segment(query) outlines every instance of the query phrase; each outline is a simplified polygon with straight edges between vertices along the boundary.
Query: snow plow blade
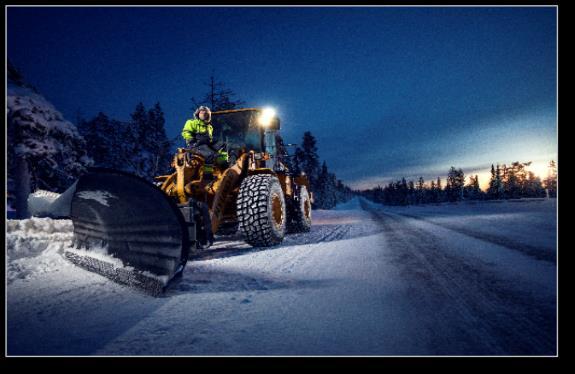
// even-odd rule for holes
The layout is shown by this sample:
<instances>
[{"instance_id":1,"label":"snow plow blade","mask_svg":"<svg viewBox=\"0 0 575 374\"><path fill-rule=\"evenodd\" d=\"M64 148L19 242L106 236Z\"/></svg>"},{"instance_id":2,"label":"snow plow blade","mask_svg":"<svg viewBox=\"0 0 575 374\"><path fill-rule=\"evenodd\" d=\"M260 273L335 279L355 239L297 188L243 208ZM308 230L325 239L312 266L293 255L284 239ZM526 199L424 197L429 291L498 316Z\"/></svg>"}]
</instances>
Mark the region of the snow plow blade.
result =
<instances>
[{"instance_id":1,"label":"snow plow blade","mask_svg":"<svg viewBox=\"0 0 575 374\"><path fill-rule=\"evenodd\" d=\"M183 271L188 258L190 243L187 225L176 204L167 197L159 188L143 179L126 173L104 169L93 169L79 179L71 202L70 215L74 228L74 247L65 252L65 256L72 262L86 269L103 275L119 283L135 287L155 296L160 295L172 279Z\"/></svg>"}]
</instances>

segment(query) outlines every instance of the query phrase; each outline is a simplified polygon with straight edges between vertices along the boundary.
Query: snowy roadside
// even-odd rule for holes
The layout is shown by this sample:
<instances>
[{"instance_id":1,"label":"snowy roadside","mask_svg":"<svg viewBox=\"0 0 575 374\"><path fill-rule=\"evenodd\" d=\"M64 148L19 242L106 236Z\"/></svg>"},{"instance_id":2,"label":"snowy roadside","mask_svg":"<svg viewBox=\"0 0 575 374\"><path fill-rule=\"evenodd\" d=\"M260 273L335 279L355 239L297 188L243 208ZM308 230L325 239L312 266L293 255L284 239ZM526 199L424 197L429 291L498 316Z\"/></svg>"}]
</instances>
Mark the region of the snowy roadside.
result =
<instances>
[{"instance_id":1,"label":"snowy roadside","mask_svg":"<svg viewBox=\"0 0 575 374\"><path fill-rule=\"evenodd\" d=\"M446 203L434 205L433 204L417 206L386 206L384 211L420 220L473 237L506 247L520 251L537 259L554 263L556 259L557 239L557 199L521 199L519 200L507 200L476 202Z\"/></svg>"},{"instance_id":2,"label":"snowy roadside","mask_svg":"<svg viewBox=\"0 0 575 374\"><path fill-rule=\"evenodd\" d=\"M535 203L472 207L440 206L391 208L355 199L330 211L313 211L312 232L287 236L282 245L270 248L251 248L235 236L221 237L216 246L189 262L182 279L174 284L163 297L153 298L76 267L65 261L61 253L71 239L71 223L67 221L34 220L8 222L8 355L324 355L553 354L555 346L555 264L510 247L441 225L467 223L476 232L475 222L489 222L491 235L503 235L508 232L516 244L521 233L530 232L532 243L546 243L555 234L553 222L542 223L554 214L555 206Z\"/></svg>"}]
</instances>

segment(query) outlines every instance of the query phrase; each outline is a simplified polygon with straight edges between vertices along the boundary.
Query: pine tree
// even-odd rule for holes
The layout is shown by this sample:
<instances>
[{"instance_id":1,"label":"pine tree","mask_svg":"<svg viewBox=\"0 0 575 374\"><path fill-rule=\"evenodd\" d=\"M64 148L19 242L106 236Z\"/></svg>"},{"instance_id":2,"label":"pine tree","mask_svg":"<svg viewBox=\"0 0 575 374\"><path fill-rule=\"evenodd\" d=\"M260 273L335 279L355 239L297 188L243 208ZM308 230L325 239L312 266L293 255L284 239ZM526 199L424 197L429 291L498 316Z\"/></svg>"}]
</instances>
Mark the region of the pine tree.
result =
<instances>
[{"instance_id":1,"label":"pine tree","mask_svg":"<svg viewBox=\"0 0 575 374\"><path fill-rule=\"evenodd\" d=\"M525 197L539 198L545 196L545 191L541 179L535 175L531 170L527 174L527 178L525 186Z\"/></svg>"},{"instance_id":2,"label":"pine tree","mask_svg":"<svg viewBox=\"0 0 575 374\"><path fill-rule=\"evenodd\" d=\"M464 180L465 180L463 171L460 169L457 170L452 166L449 171L447 181L446 192L448 200L452 202L460 200L463 198L463 194Z\"/></svg>"},{"instance_id":3,"label":"pine tree","mask_svg":"<svg viewBox=\"0 0 575 374\"><path fill-rule=\"evenodd\" d=\"M302 142L301 151L297 153L297 162L299 167L308 177L312 191L318 189L317 180L320 172L318 151L315 138L308 130L304 134Z\"/></svg>"},{"instance_id":4,"label":"pine tree","mask_svg":"<svg viewBox=\"0 0 575 374\"><path fill-rule=\"evenodd\" d=\"M408 183L408 193L407 204L412 205L414 205L416 201L416 194L414 182L410 180Z\"/></svg>"},{"instance_id":5,"label":"pine tree","mask_svg":"<svg viewBox=\"0 0 575 374\"><path fill-rule=\"evenodd\" d=\"M98 167L103 167L112 168L114 167L111 155L111 151L113 151L114 142L113 140L115 131L108 116L104 112L99 112L96 117L88 121L83 121L78 124L80 132L86 141L86 150L88 154L94 161L94 165Z\"/></svg>"},{"instance_id":6,"label":"pine tree","mask_svg":"<svg viewBox=\"0 0 575 374\"><path fill-rule=\"evenodd\" d=\"M129 124L113 119L110 120L110 121L109 148L109 163L108 167L117 170L129 171L126 160L130 158L129 148L126 142L126 134L128 130Z\"/></svg>"},{"instance_id":7,"label":"pine tree","mask_svg":"<svg viewBox=\"0 0 575 374\"><path fill-rule=\"evenodd\" d=\"M544 182L544 186L547 191L549 197L556 197L557 195L557 178L558 180L557 168L554 160L551 160L549 164L548 176L547 177Z\"/></svg>"},{"instance_id":8,"label":"pine tree","mask_svg":"<svg viewBox=\"0 0 575 374\"><path fill-rule=\"evenodd\" d=\"M425 199L425 185L423 177L419 177L417 185L417 190L416 197L417 195L416 202L418 204L422 204L426 202Z\"/></svg>"},{"instance_id":9,"label":"pine tree","mask_svg":"<svg viewBox=\"0 0 575 374\"><path fill-rule=\"evenodd\" d=\"M497 163L496 174L495 193L496 193L495 197L496 199L500 199L504 198L504 188L501 173L500 165L498 164Z\"/></svg>"},{"instance_id":10,"label":"pine tree","mask_svg":"<svg viewBox=\"0 0 575 374\"><path fill-rule=\"evenodd\" d=\"M514 162L510 167L504 167L504 173L505 177L504 182L505 197L512 199L521 198L521 174L519 166L519 162Z\"/></svg>"},{"instance_id":11,"label":"pine tree","mask_svg":"<svg viewBox=\"0 0 575 374\"><path fill-rule=\"evenodd\" d=\"M475 177L473 185L473 193L475 197L475 199L481 199L483 194L482 190L481 190L478 178L478 175L475 175Z\"/></svg>"},{"instance_id":12,"label":"pine tree","mask_svg":"<svg viewBox=\"0 0 575 374\"><path fill-rule=\"evenodd\" d=\"M432 180L430 183L429 196L428 201L433 203L437 203L438 200L436 199L438 198L437 193L437 188L435 183L436 182Z\"/></svg>"},{"instance_id":13,"label":"pine tree","mask_svg":"<svg viewBox=\"0 0 575 374\"><path fill-rule=\"evenodd\" d=\"M316 185L315 190L316 191L315 196L314 203L315 207L320 209L324 209L327 192L327 184L328 174L326 162L324 161L321 168L321 172L319 174Z\"/></svg>"},{"instance_id":14,"label":"pine tree","mask_svg":"<svg viewBox=\"0 0 575 374\"><path fill-rule=\"evenodd\" d=\"M403 177L400 182L398 182L399 203L401 205L407 205L408 203L408 186L406 181Z\"/></svg>"},{"instance_id":15,"label":"pine tree","mask_svg":"<svg viewBox=\"0 0 575 374\"><path fill-rule=\"evenodd\" d=\"M495 199L497 194L496 179L496 173L493 163L491 166L491 176L488 189L487 192L487 197L490 199Z\"/></svg>"},{"instance_id":16,"label":"pine tree","mask_svg":"<svg viewBox=\"0 0 575 374\"><path fill-rule=\"evenodd\" d=\"M164 114L161 108L160 103L156 103L153 108L148 111L149 134L145 143L147 148L152 155L153 165L151 177L161 174L165 174L169 171L172 158L171 144L166 135Z\"/></svg>"},{"instance_id":17,"label":"pine tree","mask_svg":"<svg viewBox=\"0 0 575 374\"><path fill-rule=\"evenodd\" d=\"M340 180L338 179L336 183L336 203L343 203L348 201L353 198L353 191Z\"/></svg>"},{"instance_id":18,"label":"pine tree","mask_svg":"<svg viewBox=\"0 0 575 374\"><path fill-rule=\"evenodd\" d=\"M473 176L469 176L469 183L464 188L464 197L467 199L472 200L476 200L481 198L481 191L479 186L478 177L477 175Z\"/></svg>"},{"instance_id":19,"label":"pine tree","mask_svg":"<svg viewBox=\"0 0 575 374\"><path fill-rule=\"evenodd\" d=\"M171 143L166 136L164 115L159 103L156 103L152 109L146 110L145 106L141 102L136 105L135 111L131 115L131 120L125 134L128 145L129 162L130 168L133 173L149 180L152 180L154 176L168 172L171 159Z\"/></svg>"},{"instance_id":20,"label":"pine tree","mask_svg":"<svg viewBox=\"0 0 575 374\"><path fill-rule=\"evenodd\" d=\"M245 104L245 102L241 100L236 100L232 98L237 95L230 89L226 88L223 82L217 80L212 73L206 85L208 86L208 91L201 100L197 101L194 97L192 100L194 106L193 110L202 105L207 106L213 111L235 109Z\"/></svg>"}]
</instances>

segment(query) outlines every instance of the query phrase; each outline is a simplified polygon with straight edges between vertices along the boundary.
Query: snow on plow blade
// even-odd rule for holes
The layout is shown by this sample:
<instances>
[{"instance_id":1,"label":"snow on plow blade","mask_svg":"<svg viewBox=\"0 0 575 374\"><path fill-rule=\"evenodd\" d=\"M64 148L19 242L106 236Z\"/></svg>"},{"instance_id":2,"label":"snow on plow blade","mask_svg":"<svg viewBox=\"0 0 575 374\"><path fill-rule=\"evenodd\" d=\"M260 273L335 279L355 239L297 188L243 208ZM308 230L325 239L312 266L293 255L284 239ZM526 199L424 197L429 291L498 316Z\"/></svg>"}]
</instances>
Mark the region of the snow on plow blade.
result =
<instances>
[{"instance_id":1,"label":"snow on plow blade","mask_svg":"<svg viewBox=\"0 0 575 374\"><path fill-rule=\"evenodd\" d=\"M67 250L65 254L70 261L89 270L105 276L117 282L141 289L155 296L161 294L171 279L182 271L187 261L189 250L189 237L184 218L176 205L157 187L141 178L126 173L104 169L94 169L78 180L71 204L70 216L74 227L74 248Z\"/></svg>"}]
</instances>

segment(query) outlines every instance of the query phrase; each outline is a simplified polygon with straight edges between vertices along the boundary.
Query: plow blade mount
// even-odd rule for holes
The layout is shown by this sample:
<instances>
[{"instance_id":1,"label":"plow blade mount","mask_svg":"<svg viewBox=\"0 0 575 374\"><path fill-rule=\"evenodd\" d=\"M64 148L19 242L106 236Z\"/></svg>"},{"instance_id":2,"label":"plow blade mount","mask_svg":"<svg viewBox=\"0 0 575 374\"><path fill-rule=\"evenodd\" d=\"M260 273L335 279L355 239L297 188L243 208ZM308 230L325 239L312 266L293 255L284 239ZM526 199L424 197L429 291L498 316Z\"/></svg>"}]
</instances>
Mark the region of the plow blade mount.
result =
<instances>
[{"instance_id":1,"label":"plow blade mount","mask_svg":"<svg viewBox=\"0 0 575 374\"><path fill-rule=\"evenodd\" d=\"M190 242L186 223L176 204L170 200L159 188L143 179L126 173L104 169L93 169L78 180L71 204L70 216L74 227L74 247L67 250L65 254L68 259L77 265L105 276L119 283L142 289L146 292L156 296L161 294L171 279L182 272L188 259Z\"/></svg>"}]
</instances>

